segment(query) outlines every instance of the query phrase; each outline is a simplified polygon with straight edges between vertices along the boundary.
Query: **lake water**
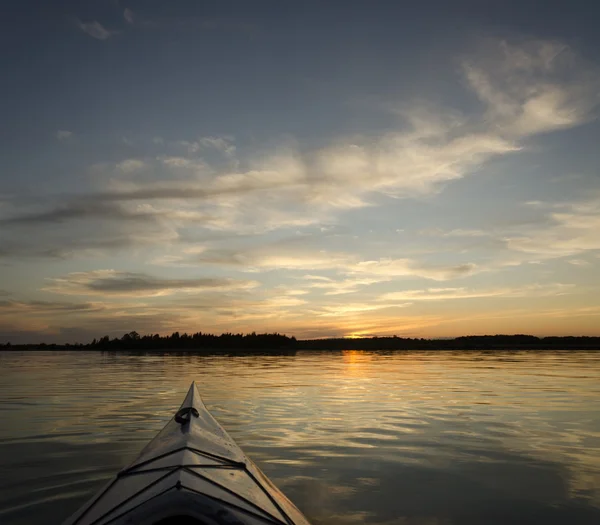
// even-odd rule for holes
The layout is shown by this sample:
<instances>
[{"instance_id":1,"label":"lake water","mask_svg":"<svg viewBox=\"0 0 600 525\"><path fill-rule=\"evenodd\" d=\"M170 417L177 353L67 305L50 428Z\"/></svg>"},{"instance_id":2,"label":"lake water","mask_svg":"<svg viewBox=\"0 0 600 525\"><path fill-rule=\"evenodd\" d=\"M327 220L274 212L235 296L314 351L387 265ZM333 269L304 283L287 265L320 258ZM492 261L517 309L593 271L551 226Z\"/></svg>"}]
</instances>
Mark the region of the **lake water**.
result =
<instances>
[{"instance_id":1,"label":"lake water","mask_svg":"<svg viewBox=\"0 0 600 525\"><path fill-rule=\"evenodd\" d=\"M299 353L295 356L207 357L188 355L141 355L53 352L0 352L0 522L4 525L46 525L60 523L138 453L172 416L193 380L197 382L208 408L250 457L289 496L314 524L366 524L393 525L600 524L600 352L547 352L543 353L415 352L349 352Z\"/></svg>"}]
</instances>

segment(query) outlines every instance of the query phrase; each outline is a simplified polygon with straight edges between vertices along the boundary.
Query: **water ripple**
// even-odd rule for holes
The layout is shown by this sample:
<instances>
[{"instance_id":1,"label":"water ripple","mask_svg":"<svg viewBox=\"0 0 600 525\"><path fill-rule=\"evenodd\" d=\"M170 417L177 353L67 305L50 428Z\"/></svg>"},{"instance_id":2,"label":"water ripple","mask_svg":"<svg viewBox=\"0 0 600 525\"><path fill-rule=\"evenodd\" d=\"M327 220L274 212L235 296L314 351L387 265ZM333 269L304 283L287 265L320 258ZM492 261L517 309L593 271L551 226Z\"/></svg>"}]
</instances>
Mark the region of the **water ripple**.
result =
<instances>
[{"instance_id":1,"label":"water ripple","mask_svg":"<svg viewBox=\"0 0 600 525\"><path fill-rule=\"evenodd\" d=\"M518 353L460 352L346 352L308 352L286 357L268 356L245 357L178 355L143 355L49 352L32 353L0 352L0 522L17 525L60 522L140 451L173 414L191 381L196 379L208 407L244 449L317 525L365 523L382 525L450 523L465 525L525 522L539 525L600 523L600 354L589 352Z\"/></svg>"}]
</instances>

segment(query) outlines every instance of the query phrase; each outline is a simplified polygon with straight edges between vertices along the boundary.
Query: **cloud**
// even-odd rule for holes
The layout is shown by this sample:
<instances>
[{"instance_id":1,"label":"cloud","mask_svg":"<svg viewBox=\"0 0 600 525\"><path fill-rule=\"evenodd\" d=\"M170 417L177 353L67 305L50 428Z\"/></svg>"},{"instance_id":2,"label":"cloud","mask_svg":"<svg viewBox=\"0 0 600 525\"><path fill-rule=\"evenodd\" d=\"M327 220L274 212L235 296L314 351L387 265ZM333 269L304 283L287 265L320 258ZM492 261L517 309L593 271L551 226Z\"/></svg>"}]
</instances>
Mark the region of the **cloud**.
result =
<instances>
[{"instance_id":1,"label":"cloud","mask_svg":"<svg viewBox=\"0 0 600 525\"><path fill-rule=\"evenodd\" d=\"M117 204L98 202L88 202L84 201L80 203L73 202L60 207L45 210L33 211L16 215L0 218L0 224L11 225L47 225L53 223L62 223L73 220L94 219L100 219L108 221L114 221L141 222L147 225L152 222L157 222L161 220L182 220L186 222L202 222L211 220L210 216L197 212L196 213L183 210L162 209L147 205L138 205L126 207Z\"/></svg>"},{"instance_id":2,"label":"cloud","mask_svg":"<svg viewBox=\"0 0 600 525\"><path fill-rule=\"evenodd\" d=\"M555 41L531 40L514 43L490 40L481 44L479 53L473 59L464 61L462 65L467 83L486 107L486 116L501 134L521 137L569 128L590 120L599 101L598 95L599 81L597 69L579 58L567 45Z\"/></svg>"},{"instance_id":3,"label":"cloud","mask_svg":"<svg viewBox=\"0 0 600 525\"><path fill-rule=\"evenodd\" d=\"M180 238L179 232L183 226L204 226L215 219L201 211L152 205L145 203L120 203L90 202L85 200L81 202L70 202L60 207L46 209L26 208L20 213L7 209L6 213L0 216L0 258L44 257L59 258L84 257L96 257L108 253L128 249L131 256L133 248L159 246L165 251L170 244L178 242ZM28 229L28 234L24 236L23 229Z\"/></svg>"},{"instance_id":4,"label":"cloud","mask_svg":"<svg viewBox=\"0 0 600 525\"><path fill-rule=\"evenodd\" d=\"M441 281L464 277L475 273L480 270L475 264L471 263L444 266L440 265L425 265L409 259L397 259L384 258L377 260L373 260L361 261L347 268L349 273L370 275L387 277L387 278L412 276Z\"/></svg>"},{"instance_id":5,"label":"cloud","mask_svg":"<svg viewBox=\"0 0 600 525\"><path fill-rule=\"evenodd\" d=\"M201 137L196 140L180 140L175 142L174 145L180 148L186 149L189 154L197 153L201 150L215 150L229 157L233 157L236 152L236 148L234 138L230 136L209 136L205 137Z\"/></svg>"},{"instance_id":6,"label":"cloud","mask_svg":"<svg viewBox=\"0 0 600 525\"><path fill-rule=\"evenodd\" d=\"M0 249L0 258L6 259L41 258L59 259L88 258L96 259L110 253L121 252L126 252L128 256L137 255L136 250L140 248L147 248L161 243L166 250L171 243L177 242L179 236L176 229L160 221L130 221L125 225L118 223L119 227L111 227L107 224L96 224L90 221L85 228L79 228L77 232L66 231L62 228L57 228L53 231L45 231L44 235L32 242L30 238L26 240L7 242Z\"/></svg>"},{"instance_id":7,"label":"cloud","mask_svg":"<svg viewBox=\"0 0 600 525\"><path fill-rule=\"evenodd\" d=\"M224 155L229 157L233 157L236 152L236 147L233 143L233 140L229 137L204 137L199 139L198 143L202 146L206 148L211 148L216 150L220 152Z\"/></svg>"},{"instance_id":8,"label":"cloud","mask_svg":"<svg viewBox=\"0 0 600 525\"><path fill-rule=\"evenodd\" d=\"M218 178L210 184L190 183L186 181L180 181L172 183L159 182L155 184L131 185L131 189L126 189L118 191L108 191L82 196L81 198L88 201L105 201L166 200L204 200L222 196L235 195L244 195L265 190L273 190L290 185L284 180L278 183L269 179L269 173L263 172L252 172L243 177L234 184L226 184L226 178Z\"/></svg>"},{"instance_id":9,"label":"cloud","mask_svg":"<svg viewBox=\"0 0 600 525\"><path fill-rule=\"evenodd\" d=\"M534 228L519 234L508 235L504 237L507 247L511 250L528 254L532 254L542 258L552 258L577 255L590 251L600 250L600 198L593 198L588 200L563 203L539 203L538 208L544 209L549 224L542 228Z\"/></svg>"},{"instance_id":10,"label":"cloud","mask_svg":"<svg viewBox=\"0 0 600 525\"><path fill-rule=\"evenodd\" d=\"M44 288L44 290L62 294L75 295L105 295L128 296L159 296L170 295L181 292L189 293L210 290L240 290L253 288L259 285L256 281L240 281L231 279L219 278L176 279L166 278L160 278L141 273L119 272L112 270L98 270L96 271L71 273L65 277L50 279L51 284Z\"/></svg>"},{"instance_id":11,"label":"cloud","mask_svg":"<svg viewBox=\"0 0 600 525\"><path fill-rule=\"evenodd\" d=\"M179 149L176 154L140 159L124 158L102 175L98 189L81 195L43 197L44 209L2 215L4 244L26 245L27 238L5 239L11 234L8 227L31 225L46 231L58 222L69 225L78 237L49 238L47 249L30 248L29 253L69 253L104 246L106 250L139 244L161 246L166 242L177 242L191 227L214 232L261 234L278 230L336 224L347 214L389 202L389 198L420 198L441 192L446 185L477 173L486 162L527 149L527 139L537 134L574 127L591 119L597 99L598 75L596 69L580 60L570 49L554 42L526 41L515 44L489 41L460 65L465 87L481 101L479 112L461 113L417 101L407 106L393 108L396 124L388 131L359 136L341 136L312 149L285 142L269 151L240 156L231 136L208 136L181 141L177 144L158 139L156 146ZM391 277L418 275L440 280L469 275L480 270L471 263L428 268L402 259L376 261L352 261L359 265L348 272ZM294 253L295 263L282 254L271 254L249 264L283 268L314 269L344 267ZM527 235L505 235L505 243L512 251L533 252L543 249L542 243ZM464 228L445 233L448 237L484 237L485 231ZM93 217L106 226L94 230L80 224ZM584 230L566 224L566 217L553 219L571 232ZM564 254L580 252L562 239ZM581 243L594 245L591 231Z\"/></svg>"},{"instance_id":12,"label":"cloud","mask_svg":"<svg viewBox=\"0 0 600 525\"><path fill-rule=\"evenodd\" d=\"M269 307L276 309L304 305L308 303L308 301L297 297L281 296L279 297L274 297L268 301Z\"/></svg>"},{"instance_id":13,"label":"cloud","mask_svg":"<svg viewBox=\"0 0 600 525\"><path fill-rule=\"evenodd\" d=\"M323 306L315 310L315 314L324 317L343 317L358 314L364 314L368 312L373 312L385 309L398 308L404 308L410 306L411 303L383 304L367 304L360 302L362 303L347 303Z\"/></svg>"},{"instance_id":14,"label":"cloud","mask_svg":"<svg viewBox=\"0 0 600 525\"><path fill-rule=\"evenodd\" d=\"M591 264L590 262L582 259L572 259L567 261L570 264L576 266L590 266Z\"/></svg>"},{"instance_id":15,"label":"cloud","mask_svg":"<svg viewBox=\"0 0 600 525\"><path fill-rule=\"evenodd\" d=\"M342 208L351 208L365 205L364 196L374 192L397 197L407 197L423 195L438 191L443 183L462 178L480 164L496 156L518 151L519 147L511 141L485 133L466 132L460 136L454 136L451 124L438 129L435 136L431 135L430 126L439 119L435 115L423 114L417 115L407 111L407 119L412 122L409 131L389 133L377 139L359 139L351 143L326 148L318 153L314 162L315 172L322 175L314 180L309 195L312 201Z\"/></svg>"},{"instance_id":16,"label":"cloud","mask_svg":"<svg viewBox=\"0 0 600 525\"><path fill-rule=\"evenodd\" d=\"M412 302L425 301L439 301L463 299L500 297L504 298L527 297L541 297L563 295L573 291L574 285L558 283L543 285L535 284L514 288L475 289L459 288L433 288L392 292L384 294L377 299L380 301L408 301Z\"/></svg>"},{"instance_id":17,"label":"cloud","mask_svg":"<svg viewBox=\"0 0 600 525\"><path fill-rule=\"evenodd\" d=\"M485 237L490 235L490 232L477 229L462 229L458 228L447 231L437 228L422 230L418 232L421 235L436 237Z\"/></svg>"},{"instance_id":18,"label":"cloud","mask_svg":"<svg viewBox=\"0 0 600 525\"><path fill-rule=\"evenodd\" d=\"M310 275L303 278L313 281L308 285L310 289L325 290L325 295L329 296L355 293L363 287L382 282L382 280L388 280L380 277L374 278L360 278L355 277L336 279L320 276L314 276Z\"/></svg>"},{"instance_id":19,"label":"cloud","mask_svg":"<svg viewBox=\"0 0 600 525\"><path fill-rule=\"evenodd\" d=\"M181 321L186 317L180 312L173 312L139 303L105 303L101 302L89 303L79 303L40 301L13 301L8 304L0 304L0 340L25 343L38 342L89 342L92 338L107 334L120 337L124 333L135 329L143 333L170 332L180 329Z\"/></svg>"},{"instance_id":20,"label":"cloud","mask_svg":"<svg viewBox=\"0 0 600 525\"><path fill-rule=\"evenodd\" d=\"M330 222L342 211L375 205L377 195L407 198L437 193L447 184L476 172L481 165L495 158L521 151L524 147L522 140L532 135L571 127L587 122L597 102L598 76L594 69L581 62L568 48L551 42L529 41L516 46L501 42L489 42L472 58L461 63L466 84L485 106L481 115L466 115L422 103L393 110L402 119L397 129L379 135L341 138L328 145L301 153L292 147L281 148L276 154L245 160L251 169L219 172L219 165L213 165L213 175L205 160L201 166L206 177L201 181L169 179L157 184L142 183L119 191L100 192L85 198L105 201L148 200L211 201L211 205L221 211L220 229L236 230L252 227L257 231ZM204 137L197 140L179 142L189 155L194 155L203 150L215 150L232 157L237 151L231 137ZM193 160L183 157L166 157L161 162L167 168L191 167Z\"/></svg>"},{"instance_id":21,"label":"cloud","mask_svg":"<svg viewBox=\"0 0 600 525\"><path fill-rule=\"evenodd\" d=\"M323 251L314 251L300 243L305 239L294 239L281 241L274 243L247 249L215 249L205 248L183 258L197 263L238 266L250 271L285 269L289 270L326 269L336 268L345 265L349 258L348 254Z\"/></svg>"},{"instance_id":22,"label":"cloud","mask_svg":"<svg viewBox=\"0 0 600 525\"><path fill-rule=\"evenodd\" d=\"M50 312L46 316L48 326L60 322L62 327L71 326L89 334L89 339L105 333L115 333L120 336L126 331L134 329L141 332L168 333L176 330L189 332L210 330L217 333L230 330L233 322L247 331L256 330L256 323L270 322L279 327L288 319L293 319L299 316L306 301L294 295L289 295L273 290L264 290L239 282L231 286L202 288L191 293L174 293L168 296L146 294L145 283L143 295L132 292L103 292L104 303L92 303L105 305L103 311L83 313L71 324L67 323L72 320ZM67 276L72 281L83 281L84 287L91 280L97 280L98 275L85 278ZM78 295L81 284L75 285ZM174 285L170 281L167 286Z\"/></svg>"},{"instance_id":23,"label":"cloud","mask_svg":"<svg viewBox=\"0 0 600 525\"><path fill-rule=\"evenodd\" d=\"M112 31L107 29L98 22L96 21L85 23L81 21L78 21L77 24L80 29L87 34L92 37L96 39L102 40L106 40L118 32Z\"/></svg>"},{"instance_id":24,"label":"cloud","mask_svg":"<svg viewBox=\"0 0 600 525\"><path fill-rule=\"evenodd\" d=\"M134 24L135 20L135 16L133 11L129 8L125 8L123 12L123 16L126 21L130 24Z\"/></svg>"},{"instance_id":25,"label":"cloud","mask_svg":"<svg viewBox=\"0 0 600 525\"><path fill-rule=\"evenodd\" d=\"M163 164L169 167L176 168L185 168L194 167L197 165L197 161L184 157L179 157L172 156L168 157L164 157L161 159ZM202 166L206 166L203 163Z\"/></svg>"},{"instance_id":26,"label":"cloud","mask_svg":"<svg viewBox=\"0 0 600 525\"><path fill-rule=\"evenodd\" d=\"M125 173L130 173L141 170L147 167L146 163L140 159L126 159L116 164L117 169Z\"/></svg>"},{"instance_id":27,"label":"cloud","mask_svg":"<svg viewBox=\"0 0 600 525\"><path fill-rule=\"evenodd\" d=\"M66 130L57 130L55 134L56 138L61 141L65 141L72 137L73 136L73 132Z\"/></svg>"},{"instance_id":28,"label":"cloud","mask_svg":"<svg viewBox=\"0 0 600 525\"><path fill-rule=\"evenodd\" d=\"M69 220L76 219L102 217L111 217L114 219L125 219L129 214L122 209L111 205L99 204L94 205L78 204L71 204L46 210L32 212L0 218L0 224L11 225L34 225L65 222Z\"/></svg>"},{"instance_id":29,"label":"cloud","mask_svg":"<svg viewBox=\"0 0 600 525\"><path fill-rule=\"evenodd\" d=\"M245 172L219 175L211 180L195 181L185 180L133 183L118 189L79 196L81 202L115 202L165 200L189 202L210 200L209 205L221 213L220 229L237 230L247 228L251 225L254 230L266 230L292 226L303 226L331 221L336 210L350 209L369 205L360 194L388 186L388 192L398 195L404 191L431 192L431 185L440 180L447 180L440 165L431 166L431 178L426 174L421 178L416 175L404 183L395 185L390 182L379 182L375 179L363 178L352 185L350 174L337 171L331 167L326 167L322 172L325 176L319 177L294 156L286 158L272 159L272 165ZM165 157L160 162L169 169L190 168L207 171L206 164L179 157ZM131 173L144 168L141 161L128 159L118 164L118 168L124 173ZM402 158L385 161L390 165L401 165ZM335 163L330 156L329 161Z\"/></svg>"},{"instance_id":30,"label":"cloud","mask_svg":"<svg viewBox=\"0 0 600 525\"><path fill-rule=\"evenodd\" d=\"M362 260L354 254L324 250L315 250L305 243L306 238L299 238L265 245L244 250L226 249L203 249L191 255L189 260L198 263L236 266L250 272L281 270L295 271L334 270L344 277L340 279L311 275L303 279L313 280L309 287L327 289L329 295L354 292L359 287L403 277L417 277L441 281L465 277L484 270L473 263L466 263L454 265L430 265L406 258L395 259L391 258L384 258L369 260Z\"/></svg>"},{"instance_id":31,"label":"cloud","mask_svg":"<svg viewBox=\"0 0 600 525\"><path fill-rule=\"evenodd\" d=\"M591 265L590 261L576 257L600 250L600 237L597 233L600 229L600 198L592 191L587 191L590 196L586 199L560 202L529 201L524 203L527 208L525 217L505 220L486 231L480 230L443 230L439 228L426 229L418 231L418 235L437 238L435 248L438 252L444 250L452 250L458 253L468 252L481 256L481 249L492 249L495 255L485 265L488 270L504 268L526 264L542 264L546 261L566 257L574 257L566 262L578 266L586 266ZM448 246L441 245L441 239L452 243Z\"/></svg>"},{"instance_id":32,"label":"cloud","mask_svg":"<svg viewBox=\"0 0 600 525\"><path fill-rule=\"evenodd\" d=\"M32 301L2 300L0 303L0 312L7 312L15 314L19 313L28 315L45 314L49 312L77 312L86 311L86 312L103 310L102 306L92 303L79 303L63 302L41 301Z\"/></svg>"},{"instance_id":33,"label":"cloud","mask_svg":"<svg viewBox=\"0 0 600 525\"><path fill-rule=\"evenodd\" d=\"M186 149L189 154L197 153L200 149L200 145L198 142L192 141L181 140L176 143L176 144L185 149Z\"/></svg>"}]
</instances>

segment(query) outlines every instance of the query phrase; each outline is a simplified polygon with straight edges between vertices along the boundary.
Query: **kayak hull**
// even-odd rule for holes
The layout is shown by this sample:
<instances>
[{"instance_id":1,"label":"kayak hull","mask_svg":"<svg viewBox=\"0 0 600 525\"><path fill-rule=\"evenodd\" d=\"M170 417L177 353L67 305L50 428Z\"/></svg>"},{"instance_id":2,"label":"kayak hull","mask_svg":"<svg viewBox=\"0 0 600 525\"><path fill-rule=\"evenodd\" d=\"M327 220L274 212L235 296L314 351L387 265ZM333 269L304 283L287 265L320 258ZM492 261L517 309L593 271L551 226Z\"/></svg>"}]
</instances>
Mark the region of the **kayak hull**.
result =
<instances>
[{"instance_id":1,"label":"kayak hull","mask_svg":"<svg viewBox=\"0 0 600 525\"><path fill-rule=\"evenodd\" d=\"M193 382L180 409L164 428L142 451L132 464L120 472L104 489L67 521L64 525L166 525L170 523L216 525L258 525L262 524L287 525L310 525L305 517L270 481L242 451L206 409Z\"/></svg>"}]
</instances>

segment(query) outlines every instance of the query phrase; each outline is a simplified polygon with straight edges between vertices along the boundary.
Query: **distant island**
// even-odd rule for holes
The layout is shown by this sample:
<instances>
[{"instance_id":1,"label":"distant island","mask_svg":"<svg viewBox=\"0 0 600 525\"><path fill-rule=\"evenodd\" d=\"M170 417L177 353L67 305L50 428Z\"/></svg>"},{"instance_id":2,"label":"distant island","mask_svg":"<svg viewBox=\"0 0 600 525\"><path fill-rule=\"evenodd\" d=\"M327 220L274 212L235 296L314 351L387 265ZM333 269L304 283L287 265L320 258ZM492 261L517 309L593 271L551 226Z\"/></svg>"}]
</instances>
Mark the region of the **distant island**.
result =
<instances>
[{"instance_id":1,"label":"distant island","mask_svg":"<svg viewBox=\"0 0 600 525\"><path fill-rule=\"evenodd\" d=\"M192 334L175 332L167 337L156 334L141 335L134 331L125 334L120 338L103 337L86 344L0 344L0 350L82 350L146 352L227 353L293 353L299 350L486 350L600 350L600 337L579 336L545 337L540 338L532 335L500 335L466 336L449 339L437 339L407 338L395 336L359 338L333 338L302 340L276 333L250 334L239 334L227 333L216 335L199 332Z\"/></svg>"}]
</instances>

